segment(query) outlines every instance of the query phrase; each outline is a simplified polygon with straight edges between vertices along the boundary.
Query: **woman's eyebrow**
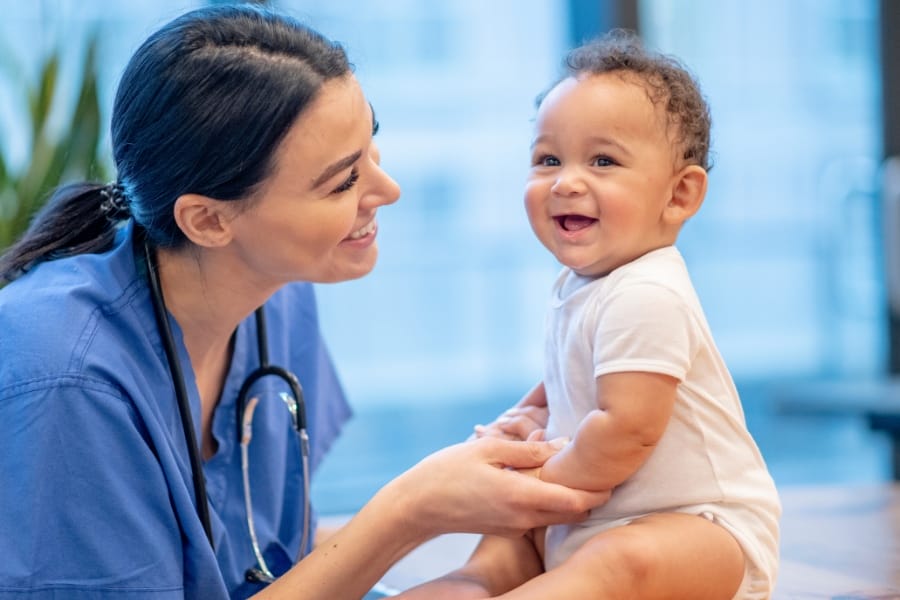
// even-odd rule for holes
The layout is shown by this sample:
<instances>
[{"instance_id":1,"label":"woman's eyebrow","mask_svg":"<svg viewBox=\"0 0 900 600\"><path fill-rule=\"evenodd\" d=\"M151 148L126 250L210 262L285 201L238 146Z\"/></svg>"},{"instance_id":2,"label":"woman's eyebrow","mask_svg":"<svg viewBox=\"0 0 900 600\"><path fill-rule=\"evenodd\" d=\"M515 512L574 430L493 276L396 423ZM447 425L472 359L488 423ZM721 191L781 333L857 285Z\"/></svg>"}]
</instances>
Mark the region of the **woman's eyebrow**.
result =
<instances>
[{"instance_id":1,"label":"woman's eyebrow","mask_svg":"<svg viewBox=\"0 0 900 600\"><path fill-rule=\"evenodd\" d=\"M358 161L362 154L362 150L357 150L356 152L333 163L327 167L325 169L312 183L312 188L316 188L320 186L335 175L341 171L352 166L356 162Z\"/></svg>"}]
</instances>

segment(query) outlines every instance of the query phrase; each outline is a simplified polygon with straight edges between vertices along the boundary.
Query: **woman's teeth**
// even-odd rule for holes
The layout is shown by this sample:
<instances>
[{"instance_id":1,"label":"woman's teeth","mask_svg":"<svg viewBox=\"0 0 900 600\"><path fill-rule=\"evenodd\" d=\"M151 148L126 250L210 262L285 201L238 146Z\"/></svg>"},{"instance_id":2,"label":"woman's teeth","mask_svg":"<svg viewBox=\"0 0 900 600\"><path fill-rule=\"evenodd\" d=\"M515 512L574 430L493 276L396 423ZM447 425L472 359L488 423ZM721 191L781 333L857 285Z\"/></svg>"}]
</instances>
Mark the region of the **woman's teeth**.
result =
<instances>
[{"instance_id":1,"label":"woman's teeth","mask_svg":"<svg viewBox=\"0 0 900 600\"><path fill-rule=\"evenodd\" d=\"M376 222L373 220L366 225L358 230L351 233L349 238L355 240L361 238L374 232L376 228Z\"/></svg>"}]
</instances>

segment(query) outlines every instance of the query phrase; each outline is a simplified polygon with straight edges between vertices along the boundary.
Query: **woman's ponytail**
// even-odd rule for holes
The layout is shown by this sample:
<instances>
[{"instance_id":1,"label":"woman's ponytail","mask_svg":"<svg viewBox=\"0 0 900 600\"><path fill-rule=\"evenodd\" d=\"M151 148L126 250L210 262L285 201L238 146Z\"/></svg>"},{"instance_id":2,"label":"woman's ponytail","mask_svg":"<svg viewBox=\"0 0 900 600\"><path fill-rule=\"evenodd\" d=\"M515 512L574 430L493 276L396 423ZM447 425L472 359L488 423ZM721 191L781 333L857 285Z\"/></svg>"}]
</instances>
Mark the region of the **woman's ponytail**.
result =
<instances>
[{"instance_id":1,"label":"woman's ponytail","mask_svg":"<svg viewBox=\"0 0 900 600\"><path fill-rule=\"evenodd\" d=\"M117 223L128 216L128 207L123 195L121 186L116 184L76 183L59 187L45 205L35 216L27 231L0 256L0 284L12 281L40 262L77 254L102 252L112 246Z\"/></svg>"}]
</instances>

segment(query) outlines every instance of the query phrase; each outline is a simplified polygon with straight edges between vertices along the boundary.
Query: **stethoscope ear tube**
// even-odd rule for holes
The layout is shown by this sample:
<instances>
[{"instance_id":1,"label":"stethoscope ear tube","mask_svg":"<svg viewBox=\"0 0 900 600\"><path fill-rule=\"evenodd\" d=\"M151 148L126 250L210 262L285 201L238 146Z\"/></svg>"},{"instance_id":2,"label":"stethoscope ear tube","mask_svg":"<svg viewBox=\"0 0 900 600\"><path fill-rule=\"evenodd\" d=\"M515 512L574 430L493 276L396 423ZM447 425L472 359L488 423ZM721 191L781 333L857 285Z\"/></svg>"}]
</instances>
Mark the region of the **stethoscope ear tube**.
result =
<instances>
[{"instance_id":1,"label":"stethoscope ear tube","mask_svg":"<svg viewBox=\"0 0 900 600\"><path fill-rule=\"evenodd\" d=\"M148 279L154 313L171 374L188 452L193 481L196 509L210 545L214 547L211 522L200 453L197 441L183 374L177 355L161 286L159 279L155 257L143 232L135 231L135 243L141 243Z\"/></svg>"}]
</instances>

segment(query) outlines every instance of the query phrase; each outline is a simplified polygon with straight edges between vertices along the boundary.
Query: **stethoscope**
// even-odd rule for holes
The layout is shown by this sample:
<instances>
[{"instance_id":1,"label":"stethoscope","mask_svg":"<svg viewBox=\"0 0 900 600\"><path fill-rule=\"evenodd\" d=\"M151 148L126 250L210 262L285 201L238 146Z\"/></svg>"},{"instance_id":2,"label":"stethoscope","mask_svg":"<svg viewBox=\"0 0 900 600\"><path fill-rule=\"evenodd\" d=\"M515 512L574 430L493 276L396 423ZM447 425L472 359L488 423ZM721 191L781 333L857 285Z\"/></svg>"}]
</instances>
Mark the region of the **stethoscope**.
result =
<instances>
[{"instance_id":1,"label":"stethoscope","mask_svg":"<svg viewBox=\"0 0 900 600\"><path fill-rule=\"evenodd\" d=\"M288 408L298 437L303 479L303 506L301 539L297 560L303 557L308 541L310 525L309 442L304 400L302 388L296 375L284 368L269 364L266 321L262 305L255 312L259 366L248 375L240 389L237 401L237 421L241 455L242 482L247 524L257 565L247 570L245 576L248 581L269 583L276 580L261 552L254 525L249 477L249 445L252 438L252 419L259 400L258 396L248 397L253 384L264 377L273 376L287 384L291 394L283 392L278 395ZM143 231L135 227L135 247L140 246L140 255L145 265L154 313L174 385L184 436L188 449L198 516L211 546L213 542L211 522L200 453L196 438L184 376L177 353L159 278L157 262Z\"/></svg>"}]
</instances>

